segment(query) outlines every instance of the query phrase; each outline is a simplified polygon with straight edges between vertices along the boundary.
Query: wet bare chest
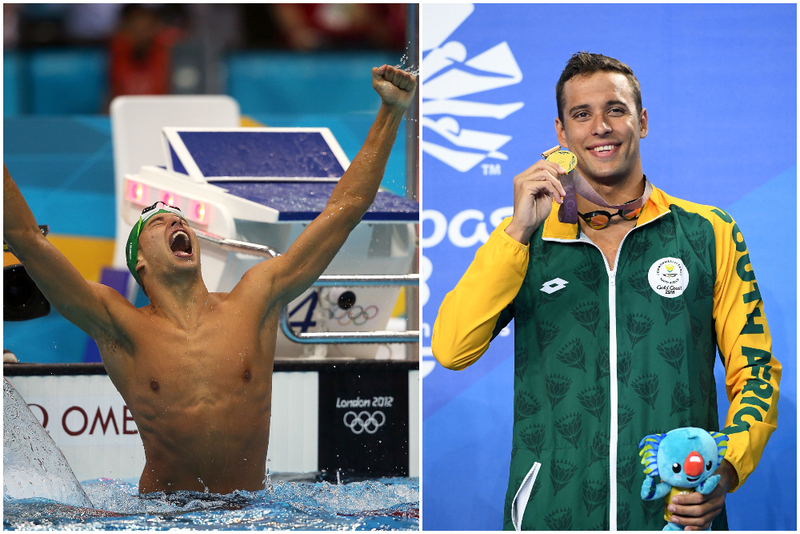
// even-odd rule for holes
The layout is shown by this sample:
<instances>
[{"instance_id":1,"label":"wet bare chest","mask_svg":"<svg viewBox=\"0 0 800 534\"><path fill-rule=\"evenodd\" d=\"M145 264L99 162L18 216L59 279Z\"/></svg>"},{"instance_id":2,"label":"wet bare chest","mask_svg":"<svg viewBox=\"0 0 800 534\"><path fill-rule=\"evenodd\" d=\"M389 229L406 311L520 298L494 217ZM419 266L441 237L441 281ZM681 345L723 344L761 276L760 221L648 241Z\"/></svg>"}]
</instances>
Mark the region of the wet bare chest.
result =
<instances>
[{"instance_id":1,"label":"wet bare chest","mask_svg":"<svg viewBox=\"0 0 800 534\"><path fill-rule=\"evenodd\" d=\"M161 324L156 325L138 340L136 354L136 368L137 390L163 395L178 394L193 396L200 395L218 395L247 390L255 381L262 380L270 373L272 361L270 347L265 347L257 328L236 321L234 317L208 317L201 323L186 329L176 328Z\"/></svg>"}]
</instances>

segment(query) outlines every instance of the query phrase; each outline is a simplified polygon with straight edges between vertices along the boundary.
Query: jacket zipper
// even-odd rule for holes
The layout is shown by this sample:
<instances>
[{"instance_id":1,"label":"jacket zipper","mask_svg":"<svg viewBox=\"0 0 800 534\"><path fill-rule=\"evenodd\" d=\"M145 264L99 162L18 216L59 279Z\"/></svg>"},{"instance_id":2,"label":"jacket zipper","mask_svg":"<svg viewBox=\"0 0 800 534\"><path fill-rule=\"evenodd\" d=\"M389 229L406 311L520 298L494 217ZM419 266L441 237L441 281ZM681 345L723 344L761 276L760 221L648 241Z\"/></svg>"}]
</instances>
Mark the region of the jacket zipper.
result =
<instances>
[{"instance_id":1,"label":"jacket zipper","mask_svg":"<svg viewBox=\"0 0 800 534\"><path fill-rule=\"evenodd\" d=\"M618 422L617 337L616 304L616 275L622 248L624 242L631 233L645 224L649 224L667 214L668 210L648 222L634 227L624 236L619 245L612 269L601 249L582 232L581 232L577 241L588 243L597 249L600 253L605 265L609 282L608 291L609 325L609 379L610 383L609 394L610 399L609 436L609 531L617 532L617 470ZM566 242L559 239L552 239L542 238L546 240Z\"/></svg>"},{"instance_id":2,"label":"jacket zipper","mask_svg":"<svg viewBox=\"0 0 800 534\"><path fill-rule=\"evenodd\" d=\"M609 529L612 533L617 531L617 473L618 421L618 389L617 348L616 287L616 276L623 243L631 233L644 225L649 224L665 215L667 211L648 222L634 227L621 240L614 262L614 270L611 269L604 255L598 246L591 242L600 252L605 263L609 280L608 298L609 312L609 348L610 410L609 425L610 429L609 450L609 482L610 486L609 499ZM584 235L580 234L582 240Z\"/></svg>"},{"instance_id":3,"label":"jacket zipper","mask_svg":"<svg viewBox=\"0 0 800 534\"><path fill-rule=\"evenodd\" d=\"M616 469L617 459L618 429L618 393L617 370L616 291L616 260L615 263L615 271L609 271L609 321L610 329L609 352L610 362L609 366L610 388L610 434L609 467L610 483L609 524L610 532L617 532L617 519L616 515L617 503L617 473Z\"/></svg>"},{"instance_id":4,"label":"jacket zipper","mask_svg":"<svg viewBox=\"0 0 800 534\"><path fill-rule=\"evenodd\" d=\"M616 310L616 274L622 247L629 234L637 228L633 227L623 238L619 245L612 269L601 249L585 235L581 233L579 240L590 244L598 249L604 262L608 278L609 344L609 395L610 399L609 430L609 528L610 532L617 532L617 475L618 415L617 325Z\"/></svg>"}]
</instances>

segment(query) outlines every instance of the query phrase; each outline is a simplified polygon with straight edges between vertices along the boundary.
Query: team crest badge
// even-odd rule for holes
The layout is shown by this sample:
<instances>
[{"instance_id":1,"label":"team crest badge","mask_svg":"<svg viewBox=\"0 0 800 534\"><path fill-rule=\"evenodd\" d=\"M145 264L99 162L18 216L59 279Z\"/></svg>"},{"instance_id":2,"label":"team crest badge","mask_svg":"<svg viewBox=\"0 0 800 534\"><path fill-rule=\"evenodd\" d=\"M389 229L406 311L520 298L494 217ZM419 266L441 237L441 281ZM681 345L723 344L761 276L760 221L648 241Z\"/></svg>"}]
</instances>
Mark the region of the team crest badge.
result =
<instances>
[{"instance_id":1,"label":"team crest badge","mask_svg":"<svg viewBox=\"0 0 800 534\"><path fill-rule=\"evenodd\" d=\"M689 274L687 269L681 259L670 257L658 259L650 268L648 274L648 280L651 287L657 294L667 298L674 298L683 294L689 283Z\"/></svg>"}]
</instances>

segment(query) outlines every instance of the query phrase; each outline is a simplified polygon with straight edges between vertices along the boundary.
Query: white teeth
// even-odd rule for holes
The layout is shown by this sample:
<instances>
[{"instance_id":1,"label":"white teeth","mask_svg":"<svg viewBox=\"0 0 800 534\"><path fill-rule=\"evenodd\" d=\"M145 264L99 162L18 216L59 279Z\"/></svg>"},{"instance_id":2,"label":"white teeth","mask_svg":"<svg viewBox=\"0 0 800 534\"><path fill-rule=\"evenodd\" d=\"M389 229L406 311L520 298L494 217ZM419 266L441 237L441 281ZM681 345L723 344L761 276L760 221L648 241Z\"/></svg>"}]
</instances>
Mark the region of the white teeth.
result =
<instances>
[{"instance_id":1,"label":"white teeth","mask_svg":"<svg viewBox=\"0 0 800 534\"><path fill-rule=\"evenodd\" d=\"M598 152L605 152L613 150L614 146L615 145L608 145L604 146L596 147L591 150Z\"/></svg>"}]
</instances>

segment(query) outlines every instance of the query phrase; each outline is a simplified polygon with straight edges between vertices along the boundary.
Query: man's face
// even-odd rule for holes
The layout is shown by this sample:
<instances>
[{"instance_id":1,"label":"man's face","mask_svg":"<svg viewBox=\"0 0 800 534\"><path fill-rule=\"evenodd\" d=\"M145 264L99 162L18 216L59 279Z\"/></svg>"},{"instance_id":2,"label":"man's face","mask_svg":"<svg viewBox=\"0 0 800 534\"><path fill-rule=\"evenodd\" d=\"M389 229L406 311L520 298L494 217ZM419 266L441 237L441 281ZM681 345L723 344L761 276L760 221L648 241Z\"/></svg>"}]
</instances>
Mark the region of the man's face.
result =
<instances>
[{"instance_id":1,"label":"man's face","mask_svg":"<svg viewBox=\"0 0 800 534\"><path fill-rule=\"evenodd\" d=\"M199 269L200 263L200 258L198 242L196 235L185 220L172 213L160 213L147 220L139 238L139 266L143 263L150 274L161 273L172 273Z\"/></svg>"},{"instance_id":2,"label":"man's face","mask_svg":"<svg viewBox=\"0 0 800 534\"><path fill-rule=\"evenodd\" d=\"M598 183L612 185L631 177L638 178L642 173L639 145L639 140L645 138L648 130L646 109L638 113L630 84L624 75L611 72L597 72L592 74L572 77L564 86L564 124L556 118L556 131L560 144L569 148L577 157L578 171L583 177Z\"/></svg>"}]
</instances>

